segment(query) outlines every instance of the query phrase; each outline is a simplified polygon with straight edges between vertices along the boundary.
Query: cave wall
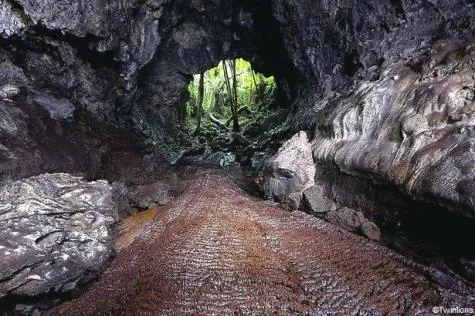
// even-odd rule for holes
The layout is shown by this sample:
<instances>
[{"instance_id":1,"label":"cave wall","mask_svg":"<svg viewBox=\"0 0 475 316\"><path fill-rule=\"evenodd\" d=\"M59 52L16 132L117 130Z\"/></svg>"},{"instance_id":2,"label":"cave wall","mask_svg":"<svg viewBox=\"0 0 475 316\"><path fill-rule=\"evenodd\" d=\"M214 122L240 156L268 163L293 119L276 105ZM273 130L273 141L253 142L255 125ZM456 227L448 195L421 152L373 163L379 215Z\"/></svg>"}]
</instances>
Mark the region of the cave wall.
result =
<instances>
[{"instance_id":1,"label":"cave wall","mask_svg":"<svg viewBox=\"0 0 475 316\"><path fill-rule=\"evenodd\" d=\"M432 259L432 254L421 253L433 247L451 257L452 267L469 279L475 280L475 253L470 243L474 239L475 169L473 131L475 107L475 41L475 7L471 0L384 0L380 1L332 0L114 0L0 0L0 181L50 172L82 173L92 180L101 177L124 184L119 189L137 196L137 191L164 188L157 178L164 168L157 156L144 154L152 152L167 155L187 96L187 86L193 74L203 72L225 58L243 57L251 61L257 71L275 75L291 111L285 124L290 132L309 131L316 170L315 181L331 205L358 211L380 227L384 240L402 251L413 250L416 256ZM95 277L106 262L101 262Z\"/></svg>"},{"instance_id":2,"label":"cave wall","mask_svg":"<svg viewBox=\"0 0 475 316\"><path fill-rule=\"evenodd\" d=\"M473 219L473 163L470 157L473 92L473 35L475 8L470 0L442 1L415 0L356 1L344 0L313 1L267 0L120 1L106 2L102 1L0 0L0 95L5 119L0 121L1 149L1 171L5 174L16 168L24 175L48 171L91 171L92 178L111 149L110 125L129 132L142 145L167 152L166 142L174 142L174 129L180 117L180 109L187 97L186 87L192 75L215 65L222 59L240 56L249 59L259 71L275 74L287 95L292 112L287 123L294 132L303 129L313 131L314 157L315 161L334 164L342 173L372 178L395 185L413 198L436 201L440 205ZM61 146L58 156L51 153L60 139L76 146ZM78 152L89 152L89 159L78 159Z\"/></svg>"},{"instance_id":3,"label":"cave wall","mask_svg":"<svg viewBox=\"0 0 475 316\"><path fill-rule=\"evenodd\" d=\"M273 15L278 23L283 37L286 49L293 63L306 80L305 85L301 85L301 90L305 91L300 97L299 107L295 110L297 117L294 124L295 128L314 128L315 118L331 99L350 93L356 89L355 85L364 80L371 81L379 79L386 68L395 63L399 63L417 66L430 50L432 42L439 37L457 37L462 33L469 34L473 28L474 7L471 1L462 0L452 1L405 1L401 0L369 1L297 1L273 0L272 5Z\"/></svg>"},{"instance_id":4,"label":"cave wall","mask_svg":"<svg viewBox=\"0 0 475 316\"><path fill-rule=\"evenodd\" d=\"M295 130L308 129L314 132L314 160L334 164L344 173L392 183L414 197L429 200L436 199L438 203L473 218L473 207L471 185L473 162L471 158L472 123L474 59L473 42L475 7L470 1L328 1L272 1L273 14L280 27L288 54L305 79L305 83L301 85L301 97L295 101L292 123Z\"/></svg>"},{"instance_id":5,"label":"cave wall","mask_svg":"<svg viewBox=\"0 0 475 316\"><path fill-rule=\"evenodd\" d=\"M296 72L287 56L267 60L276 47L281 53L285 50L280 37L274 38L265 33L271 30L278 31L273 24L270 2L197 0L193 1L120 1L106 2L97 0L79 1L30 1L0 0L0 60L2 68L0 85L4 91L3 101L14 104L25 116L32 116L34 111L51 108L49 102L35 102L36 95L43 92L49 100L62 100L74 108L67 124L86 126L90 124L75 114L84 111L92 120L129 131L145 149L167 155L169 147L165 145L175 142L174 133L188 95L187 86L193 74L206 70L225 58L244 57L253 62L259 71L279 73L290 97L290 82L284 76L291 68L294 76ZM8 171L8 165L18 165L23 175L38 174L41 170L17 158L25 154L10 144L15 137L5 125L4 140L3 170ZM98 168L97 163L78 165L75 152L71 151L67 158L72 163L67 165L51 162L48 171L82 171ZM103 161L110 146L109 136L98 133L94 138L104 150L98 151L86 146L81 149L97 153L94 161ZM36 127L31 125L21 143L33 142L40 152L42 145L31 136L38 133ZM54 129L44 136L54 142L52 135L62 133ZM24 95L22 100L15 91L21 88ZM24 102L30 105L30 109L21 108ZM46 153L37 160L47 160ZM262 47L268 50L264 53L259 53ZM256 18L266 23L255 23ZM83 143L90 142L87 136Z\"/></svg>"},{"instance_id":6,"label":"cave wall","mask_svg":"<svg viewBox=\"0 0 475 316\"><path fill-rule=\"evenodd\" d=\"M466 1L381 1L377 3L366 1L298 1L273 1L274 16L279 23L289 55L306 80L294 105L290 123L295 131L302 129L311 131L313 138L313 153L317 168L315 183L325 193L317 199L324 202L329 199L342 209L348 208L361 213L380 227L385 242L400 250L418 257L430 258L429 264L448 265L471 280L475 279L474 269L475 249L466 243L474 238L473 171L473 109L475 105L474 68L475 55L473 38L475 9L473 3Z\"/></svg>"}]
</instances>

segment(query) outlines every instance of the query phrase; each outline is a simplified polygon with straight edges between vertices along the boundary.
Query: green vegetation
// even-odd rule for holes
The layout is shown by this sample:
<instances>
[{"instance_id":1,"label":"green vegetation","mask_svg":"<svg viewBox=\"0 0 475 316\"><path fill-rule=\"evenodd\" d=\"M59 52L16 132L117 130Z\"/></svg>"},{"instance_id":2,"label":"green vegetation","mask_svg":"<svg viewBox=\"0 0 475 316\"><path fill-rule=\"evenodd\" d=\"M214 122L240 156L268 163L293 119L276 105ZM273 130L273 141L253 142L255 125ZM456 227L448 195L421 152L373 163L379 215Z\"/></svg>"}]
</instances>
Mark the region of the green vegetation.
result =
<instances>
[{"instance_id":1,"label":"green vegetation","mask_svg":"<svg viewBox=\"0 0 475 316\"><path fill-rule=\"evenodd\" d=\"M186 106L186 124L195 127L195 134L199 134L203 127L204 123L214 125L223 130L230 130L237 132L263 117L268 116L270 106L273 102L273 96L275 88L274 78L265 76L254 72L250 63L242 59L221 61L217 66L201 74L195 75L189 86L190 99Z\"/></svg>"}]
</instances>

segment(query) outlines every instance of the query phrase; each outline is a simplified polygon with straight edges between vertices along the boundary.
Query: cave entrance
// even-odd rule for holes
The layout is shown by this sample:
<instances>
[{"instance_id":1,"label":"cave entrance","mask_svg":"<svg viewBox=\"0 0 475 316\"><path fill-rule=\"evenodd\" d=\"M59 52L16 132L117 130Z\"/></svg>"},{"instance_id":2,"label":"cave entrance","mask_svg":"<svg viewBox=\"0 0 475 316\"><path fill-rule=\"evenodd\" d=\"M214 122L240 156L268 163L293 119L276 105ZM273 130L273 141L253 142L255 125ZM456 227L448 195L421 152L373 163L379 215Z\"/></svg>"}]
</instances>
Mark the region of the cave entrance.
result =
<instances>
[{"instance_id":1,"label":"cave entrance","mask_svg":"<svg viewBox=\"0 0 475 316\"><path fill-rule=\"evenodd\" d=\"M214 67L200 74L195 74L188 85L189 98L183 110L182 117L184 135L188 144L186 155L192 162L201 161L212 164L218 164L222 167L228 167L234 165L254 167L262 161L268 151L272 151L272 146L269 146L271 135L270 130L274 130L284 122L289 111L280 102L277 82L273 76L267 76L254 70L250 62L240 58L231 60L222 60Z\"/></svg>"},{"instance_id":2,"label":"cave entrance","mask_svg":"<svg viewBox=\"0 0 475 316\"><path fill-rule=\"evenodd\" d=\"M194 135L207 134L212 131L229 132L245 132L251 126L258 123L263 119L269 116L275 107L275 94L276 84L273 76L267 77L253 70L251 63L243 59L221 60L217 66L194 76L188 87L190 98L186 105L185 121L189 129L194 130Z\"/></svg>"}]
</instances>

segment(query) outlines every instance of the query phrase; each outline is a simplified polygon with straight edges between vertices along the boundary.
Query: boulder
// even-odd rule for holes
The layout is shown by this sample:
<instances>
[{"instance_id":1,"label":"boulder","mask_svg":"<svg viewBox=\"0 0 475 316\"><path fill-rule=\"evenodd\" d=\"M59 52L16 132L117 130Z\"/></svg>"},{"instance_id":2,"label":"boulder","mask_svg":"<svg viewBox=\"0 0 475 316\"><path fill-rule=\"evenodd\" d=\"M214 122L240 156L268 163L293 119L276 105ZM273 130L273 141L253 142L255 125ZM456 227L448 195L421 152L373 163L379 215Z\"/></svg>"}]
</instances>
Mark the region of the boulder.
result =
<instances>
[{"instance_id":1,"label":"boulder","mask_svg":"<svg viewBox=\"0 0 475 316\"><path fill-rule=\"evenodd\" d=\"M303 192L303 206L304 210L308 211L314 214L319 215L330 212L332 210L336 207L335 203L325 195L323 186L319 185L315 185L307 189Z\"/></svg>"},{"instance_id":2,"label":"boulder","mask_svg":"<svg viewBox=\"0 0 475 316\"><path fill-rule=\"evenodd\" d=\"M105 181L88 182L68 174L45 174L18 181L8 181L0 186L0 306L12 301L11 297L23 297L22 302L47 297L51 300L71 291L78 286L98 276L105 266L113 253L111 241L110 226L119 219L111 194L111 186Z\"/></svg>"},{"instance_id":3,"label":"boulder","mask_svg":"<svg viewBox=\"0 0 475 316\"><path fill-rule=\"evenodd\" d=\"M363 213L347 207L343 207L337 208L336 204L332 202L331 210L330 208L326 213L319 213L322 217L331 223L351 232L361 234L366 237L372 240L377 241L381 241L381 231L377 225L366 218ZM317 209L324 210L325 208L317 204ZM323 196L323 202L325 199Z\"/></svg>"},{"instance_id":4,"label":"boulder","mask_svg":"<svg viewBox=\"0 0 475 316\"><path fill-rule=\"evenodd\" d=\"M370 239L376 241L380 241L381 239L381 232L379 228L376 224L368 220L361 223L361 229L364 235Z\"/></svg>"},{"instance_id":5,"label":"boulder","mask_svg":"<svg viewBox=\"0 0 475 316\"><path fill-rule=\"evenodd\" d=\"M326 219L333 224L339 226L348 231L356 233L360 232L361 224L360 218L357 212L352 209L345 207L343 207L330 212L326 215Z\"/></svg>"},{"instance_id":6,"label":"boulder","mask_svg":"<svg viewBox=\"0 0 475 316\"><path fill-rule=\"evenodd\" d=\"M291 197L293 201L289 204L299 207L300 199L303 191L314 185L315 167L312 156L312 149L306 133L301 131L289 140L279 149L278 153L267 161L264 165L263 169L260 173L257 183L265 194L266 198L281 202L288 202Z\"/></svg>"}]
</instances>

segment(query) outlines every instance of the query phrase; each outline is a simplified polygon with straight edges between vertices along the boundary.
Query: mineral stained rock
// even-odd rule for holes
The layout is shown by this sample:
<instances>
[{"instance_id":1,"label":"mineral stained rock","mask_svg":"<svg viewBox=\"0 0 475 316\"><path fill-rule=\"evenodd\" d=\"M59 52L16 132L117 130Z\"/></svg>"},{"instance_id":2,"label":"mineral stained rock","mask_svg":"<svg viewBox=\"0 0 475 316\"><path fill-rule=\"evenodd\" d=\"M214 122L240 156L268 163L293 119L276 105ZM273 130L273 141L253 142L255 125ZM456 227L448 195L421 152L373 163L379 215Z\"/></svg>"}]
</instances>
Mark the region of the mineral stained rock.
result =
<instances>
[{"instance_id":1,"label":"mineral stained rock","mask_svg":"<svg viewBox=\"0 0 475 316\"><path fill-rule=\"evenodd\" d=\"M46 174L19 181L9 181L0 186L0 305L8 304L3 299L9 296L18 296L25 297L24 302L49 295L49 304L61 295L70 292L79 285L85 283L98 276L113 254L110 226L118 220L117 212L111 198L111 187L106 181L86 182L80 178L65 174Z\"/></svg>"}]
</instances>

